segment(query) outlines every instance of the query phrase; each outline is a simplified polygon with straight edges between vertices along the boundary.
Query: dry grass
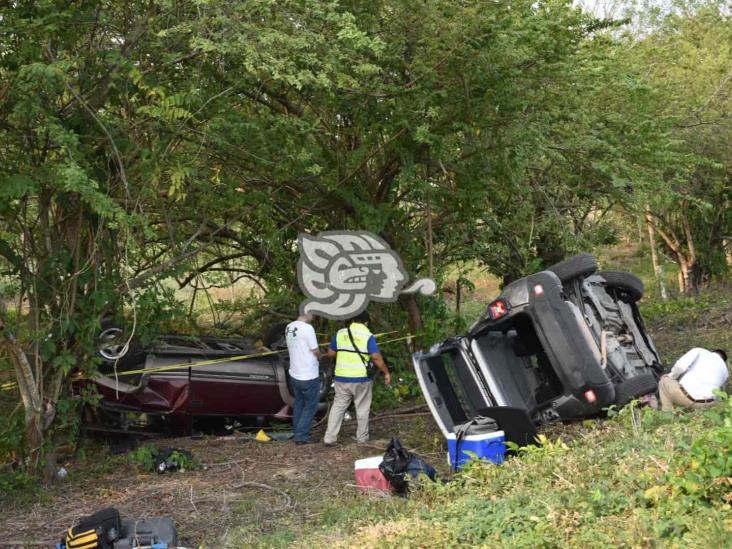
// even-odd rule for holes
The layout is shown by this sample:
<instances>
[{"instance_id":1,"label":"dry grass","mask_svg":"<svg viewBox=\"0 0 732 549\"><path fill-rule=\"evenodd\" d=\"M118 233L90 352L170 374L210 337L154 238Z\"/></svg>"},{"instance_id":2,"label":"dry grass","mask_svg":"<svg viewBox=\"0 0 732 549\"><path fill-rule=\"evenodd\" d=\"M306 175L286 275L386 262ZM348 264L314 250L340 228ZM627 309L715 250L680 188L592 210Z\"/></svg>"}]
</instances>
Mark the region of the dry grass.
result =
<instances>
[{"instance_id":1,"label":"dry grass","mask_svg":"<svg viewBox=\"0 0 732 549\"><path fill-rule=\"evenodd\" d=\"M386 418L372 423L372 443L360 446L350 441L355 433L355 422L345 423L341 435L342 446L328 449L321 444L297 446L290 442L257 443L248 437L220 437L164 439L155 442L160 446L187 449L206 467L198 470L160 475L140 472L124 457L113 457L97 445L89 448L85 459L77 459L66 465L70 473L67 480L38 495L30 504L5 500L0 518L0 547L6 547L11 542L23 542L29 545L56 543L67 528L80 518L107 506L116 506L124 517L139 518L158 516L172 516L178 526L182 546L193 547L204 544L208 547L241 546L239 540L274 534L280 531L297 531L299 525L314 521L335 501L368 498L354 488L353 461L365 457L383 454L390 436L400 436L407 445L437 465L443 465L442 440L430 417L418 415Z\"/></svg>"}]
</instances>

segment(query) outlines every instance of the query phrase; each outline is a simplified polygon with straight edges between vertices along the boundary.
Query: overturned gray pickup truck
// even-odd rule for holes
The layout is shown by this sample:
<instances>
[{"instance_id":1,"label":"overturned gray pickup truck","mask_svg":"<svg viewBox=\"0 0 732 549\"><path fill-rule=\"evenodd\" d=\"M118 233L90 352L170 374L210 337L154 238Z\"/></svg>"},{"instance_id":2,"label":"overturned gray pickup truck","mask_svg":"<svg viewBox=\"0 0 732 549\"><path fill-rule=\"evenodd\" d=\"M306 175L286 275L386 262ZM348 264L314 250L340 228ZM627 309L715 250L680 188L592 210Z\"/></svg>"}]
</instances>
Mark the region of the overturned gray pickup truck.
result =
<instances>
[{"instance_id":1,"label":"overturned gray pickup truck","mask_svg":"<svg viewBox=\"0 0 732 549\"><path fill-rule=\"evenodd\" d=\"M662 368L657 351L645 330L636 302L643 296L643 283L632 274L618 271L598 271L597 260L590 254L581 254L507 285L500 296L489 304L483 316L471 326L467 334L451 338L413 357L415 369L423 392L436 421L445 434L454 432L455 428L491 407L505 407L524 410L535 425L596 415L611 405L621 406L633 399L655 391Z\"/></svg>"}]
</instances>

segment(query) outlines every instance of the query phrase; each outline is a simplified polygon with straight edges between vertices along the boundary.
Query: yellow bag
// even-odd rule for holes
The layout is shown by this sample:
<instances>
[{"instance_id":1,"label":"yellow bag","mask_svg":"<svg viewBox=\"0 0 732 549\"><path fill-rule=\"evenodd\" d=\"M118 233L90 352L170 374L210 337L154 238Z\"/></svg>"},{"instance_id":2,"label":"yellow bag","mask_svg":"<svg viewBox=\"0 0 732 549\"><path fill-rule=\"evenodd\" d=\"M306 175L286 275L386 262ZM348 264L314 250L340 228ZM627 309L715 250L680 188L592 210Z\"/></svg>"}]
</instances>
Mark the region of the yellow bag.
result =
<instances>
[{"instance_id":1,"label":"yellow bag","mask_svg":"<svg viewBox=\"0 0 732 549\"><path fill-rule=\"evenodd\" d=\"M121 529L121 519L118 511L114 508L107 508L93 514L81 520L67 531L65 543L67 549L107 549L111 547L112 542L119 537Z\"/></svg>"},{"instance_id":2,"label":"yellow bag","mask_svg":"<svg viewBox=\"0 0 732 549\"><path fill-rule=\"evenodd\" d=\"M93 529L75 533L73 528L69 528L66 538L66 549L98 549L100 546L98 533Z\"/></svg>"}]
</instances>

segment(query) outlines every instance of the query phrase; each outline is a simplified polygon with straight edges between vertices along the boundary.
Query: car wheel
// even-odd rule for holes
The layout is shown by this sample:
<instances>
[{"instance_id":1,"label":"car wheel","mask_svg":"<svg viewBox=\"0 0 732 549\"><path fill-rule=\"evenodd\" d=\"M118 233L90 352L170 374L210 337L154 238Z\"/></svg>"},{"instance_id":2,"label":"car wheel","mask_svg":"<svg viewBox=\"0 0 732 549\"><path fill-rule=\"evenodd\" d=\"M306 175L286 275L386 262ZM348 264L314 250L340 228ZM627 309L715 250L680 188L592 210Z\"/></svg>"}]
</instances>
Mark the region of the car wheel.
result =
<instances>
[{"instance_id":1,"label":"car wheel","mask_svg":"<svg viewBox=\"0 0 732 549\"><path fill-rule=\"evenodd\" d=\"M642 374L631 378L627 379L615 386L615 392L616 396L615 401L617 405L622 406L634 399L647 394L655 392L659 386L656 377L652 374Z\"/></svg>"},{"instance_id":2,"label":"car wheel","mask_svg":"<svg viewBox=\"0 0 732 549\"><path fill-rule=\"evenodd\" d=\"M286 345L285 340L285 332L286 326L290 323L286 322L280 322L269 327L262 336L262 340L265 346L271 349L280 348L284 347Z\"/></svg>"},{"instance_id":3,"label":"car wheel","mask_svg":"<svg viewBox=\"0 0 732 549\"><path fill-rule=\"evenodd\" d=\"M332 371L330 368L326 369L321 367L319 374L320 382L319 397L319 401L325 400L329 391L330 391L333 379Z\"/></svg>"},{"instance_id":4,"label":"car wheel","mask_svg":"<svg viewBox=\"0 0 732 549\"><path fill-rule=\"evenodd\" d=\"M112 362L117 361L126 355L129 351L129 346L125 347L126 341L122 329L115 327L108 327L102 331L98 337L98 346L97 348L98 354L106 360Z\"/></svg>"},{"instance_id":5,"label":"car wheel","mask_svg":"<svg viewBox=\"0 0 732 549\"><path fill-rule=\"evenodd\" d=\"M602 271L597 274L606 280L608 286L619 289L626 294L629 302L635 302L641 299L644 293L644 284L640 279L631 273L620 271Z\"/></svg>"},{"instance_id":6,"label":"car wheel","mask_svg":"<svg viewBox=\"0 0 732 549\"><path fill-rule=\"evenodd\" d=\"M554 272L562 282L567 282L579 277L587 276L598 270L598 264L596 259L592 254L584 253L572 257L549 267L547 270Z\"/></svg>"}]
</instances>

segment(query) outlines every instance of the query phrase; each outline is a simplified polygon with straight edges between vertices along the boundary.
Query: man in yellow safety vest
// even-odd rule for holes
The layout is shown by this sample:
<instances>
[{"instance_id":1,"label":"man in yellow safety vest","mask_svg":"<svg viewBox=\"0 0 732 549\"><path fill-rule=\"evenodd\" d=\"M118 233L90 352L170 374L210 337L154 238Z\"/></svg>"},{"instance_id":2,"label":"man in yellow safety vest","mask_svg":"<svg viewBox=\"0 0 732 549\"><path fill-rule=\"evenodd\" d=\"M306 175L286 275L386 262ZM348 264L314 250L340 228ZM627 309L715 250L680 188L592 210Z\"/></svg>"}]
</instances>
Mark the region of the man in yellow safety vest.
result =
<instances>
[{"instance_id":1,"label":"man in yellow safety vest","mask_svg":"<svg viewBox=\"0 0 732 549\"><path fill-rule=\"evenodd\" d=\"M348 322L347 327L339 330L332 340L327 352L329 357L336 357L336 362L334 383L335 395L328 419L328 424L324 439L324 445L330 446L335 444L345 414L352 401L356 409L357 423L356 441L363 444L369 440L369 429L368 424L370 407L372 399L372 382L367 371L367 366L370 360L384 374L385 384L390 385L391 381L390 374L381 354L375 338L367 326L369 315L364 311Z\"/></svg>"}]
</instances>

